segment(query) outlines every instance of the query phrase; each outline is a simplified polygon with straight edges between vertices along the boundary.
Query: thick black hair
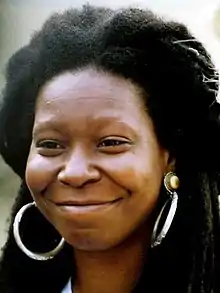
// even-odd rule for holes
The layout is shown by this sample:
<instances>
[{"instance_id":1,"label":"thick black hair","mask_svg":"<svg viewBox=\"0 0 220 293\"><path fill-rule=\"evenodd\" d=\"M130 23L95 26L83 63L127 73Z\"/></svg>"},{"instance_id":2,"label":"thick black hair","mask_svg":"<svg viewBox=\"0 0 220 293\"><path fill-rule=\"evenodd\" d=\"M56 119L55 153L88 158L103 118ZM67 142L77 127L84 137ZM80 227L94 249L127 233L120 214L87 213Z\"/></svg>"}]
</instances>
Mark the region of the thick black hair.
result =
<instances>
[{"instance_id":1,"label":"thick black hair","mask_svg":"<svg viewBox=\"0 0 220 293\"><path fill-rule=\"evenodd\" d=\"M52 260L45 262L38 262L30 259L20 251L15 242L12 231L12 224L16 213L25 204L33 200L25 183L25 169L31 141L35 102L39 90L46 81L65 71L91 67L129 79L143 88L143 98L153 121L159 141L172 155L176 160L176 171L181 181L178 209L170 231L161 245L149 252L147 261L134 292L153 292L216 293L220 293L220 230L218 198L219 190L220 150L219 105L216 100L218 85L217 73L209 55L200 42L194 38L183 24L165 20L144 9L130 8L114 11L110 9L94 7L87 5L79 9L71 9L63 13L55 14L48 19L40 31L33 36L29 44L18 51L9 60L6 73L6 84L3 94L3 101L0 113L0 151L5 161L21 178L21 187L12 211L11 220L7 241L4 247L0 265L0 293L51 292L60 292L70 276L74 273L72 250L67 244L60 254ZM56 231L37 213L31 215L24 225L26 244L33 250L46 250L55 244L50 239L56 239Z\"/></svg>"}]
</instances>

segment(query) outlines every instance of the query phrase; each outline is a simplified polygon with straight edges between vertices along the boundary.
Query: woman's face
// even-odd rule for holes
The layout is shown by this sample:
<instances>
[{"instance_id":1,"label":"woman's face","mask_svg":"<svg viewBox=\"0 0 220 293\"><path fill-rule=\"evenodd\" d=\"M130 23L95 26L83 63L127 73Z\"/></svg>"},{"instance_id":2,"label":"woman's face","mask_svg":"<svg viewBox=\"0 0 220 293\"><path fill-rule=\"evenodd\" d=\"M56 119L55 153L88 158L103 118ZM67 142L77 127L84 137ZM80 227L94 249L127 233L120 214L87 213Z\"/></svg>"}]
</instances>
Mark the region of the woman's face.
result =
<instances>
[{"instance_id":1,"label":"woman's face","mask_svg":"<svg viewBox=\"0 0 220 293\"><path fill-rule=\"evenodd\" d=\"M32 143L26 170L26 182L37 205L40 210L66 240L70 244L77 249L90 250L105 250L121 243L146 222L153 210L157 202L163 176L167 169L168 153L159 145L151 119L145 110L140 95L140 90L132 83L124 79L90 69L86 69L81 71L64 73L49 81L41 90L37 99Z\"/></svg>"}]
</instances>

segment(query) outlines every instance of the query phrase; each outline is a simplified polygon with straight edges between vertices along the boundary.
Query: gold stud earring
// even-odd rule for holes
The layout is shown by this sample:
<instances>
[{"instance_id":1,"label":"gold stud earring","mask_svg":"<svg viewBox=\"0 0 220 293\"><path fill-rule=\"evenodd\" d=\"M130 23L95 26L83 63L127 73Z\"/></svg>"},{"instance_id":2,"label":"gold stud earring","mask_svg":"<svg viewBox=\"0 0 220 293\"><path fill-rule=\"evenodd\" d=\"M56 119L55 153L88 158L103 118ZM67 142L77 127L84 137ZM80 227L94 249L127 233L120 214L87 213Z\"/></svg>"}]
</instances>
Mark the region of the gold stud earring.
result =
<instances>
[{"instance_id":1,"label":"gold stud earring","mask_svg":"<svg viewBox=\"0 0 220 293\"><path fill-rule=\"evenodd\" d=\"M169 172L165 175L164 180L164 185L168 192L171 193L172 193L179 188L180 182L180 181L177 175L176 174L172 172Z\"/></svg>"}]
</instances>

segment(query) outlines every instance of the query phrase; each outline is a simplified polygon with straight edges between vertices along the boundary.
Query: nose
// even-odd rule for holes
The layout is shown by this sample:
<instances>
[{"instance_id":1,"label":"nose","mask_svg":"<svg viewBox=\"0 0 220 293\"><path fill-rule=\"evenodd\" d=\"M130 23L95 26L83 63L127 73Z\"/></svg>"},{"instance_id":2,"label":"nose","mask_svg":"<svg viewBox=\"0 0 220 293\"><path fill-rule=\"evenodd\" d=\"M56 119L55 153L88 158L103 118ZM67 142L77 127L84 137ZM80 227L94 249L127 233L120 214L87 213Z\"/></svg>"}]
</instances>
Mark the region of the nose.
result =
<instances>
[{"instance_id":1,"label":"nose","mask_svg":"<svg viewBox=\"0 0 220 293\"><path fill-rule=\"evenodd\" d=\"M62 168L58 174L58 181L63 184L77 188L83 187L85 185L89 183L91 183L99 181L101 177L101 174L98 168L96 168L89 158L81 151L78 150L73 152L70 157L68 157Z\"/></svg>"}]
</instances>

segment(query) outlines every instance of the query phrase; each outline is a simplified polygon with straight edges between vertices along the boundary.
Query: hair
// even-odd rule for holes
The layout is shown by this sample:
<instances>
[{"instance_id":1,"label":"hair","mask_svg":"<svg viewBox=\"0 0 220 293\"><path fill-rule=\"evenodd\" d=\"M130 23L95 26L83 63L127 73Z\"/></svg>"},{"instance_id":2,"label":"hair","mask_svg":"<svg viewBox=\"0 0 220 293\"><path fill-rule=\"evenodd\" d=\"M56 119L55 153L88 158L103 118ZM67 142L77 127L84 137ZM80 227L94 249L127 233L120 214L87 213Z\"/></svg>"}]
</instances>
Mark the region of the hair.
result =
<instances>
[{"instance_id":1,"label":"hair","mask_svg":"<svg viewBox=\"0 0 220 293\"><path fill-rule=\"evenodd\" d=\"M219 192L220 151L219 105L216 99L218 88L218 76L209 55L203 46L188 30L183 24L165 20L148 10L135 8L114 10L86 5L79 9L72 9L52 15L38 32L33 35L28 45L22 48L11 57L8 63L6 73L6 83L3 93L3 100L0 112L0 152L5 161L21 178L21 186L12 211L8 237L4 247L0 264L0 293L41 292L60 292L74 271L74 261L71 247L67 244L55 258L44 263L30 259L20 251L15 242L12 230L15 215L22 206L33 200L25 183L25 168L32 138L35 102L40 88L53 77L66 71L72 71L90 67L129 79L143 89L143 98L153 122L160 144L170 152L176 162L176 171L181 181L178 208L170 231L160 246L150 251L142 273L133 292L155 292L214 293L220 292L220 229L218 196ZM53 239L57 239L56 232L39 213L32 213L23 224L25 243L33 250L44 251L54 245Z\"/></svg>"}]
</instances>

